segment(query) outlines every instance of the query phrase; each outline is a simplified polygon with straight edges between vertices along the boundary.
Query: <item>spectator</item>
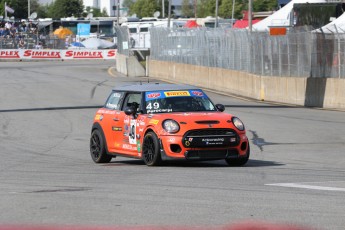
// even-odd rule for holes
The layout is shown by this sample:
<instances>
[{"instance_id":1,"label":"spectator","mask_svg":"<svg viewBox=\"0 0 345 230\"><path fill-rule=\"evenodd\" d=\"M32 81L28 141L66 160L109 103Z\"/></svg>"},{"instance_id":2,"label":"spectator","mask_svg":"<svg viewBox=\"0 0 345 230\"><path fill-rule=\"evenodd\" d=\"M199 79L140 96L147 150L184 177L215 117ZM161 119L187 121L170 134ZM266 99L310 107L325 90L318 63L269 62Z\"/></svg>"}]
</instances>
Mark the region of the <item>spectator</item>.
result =
<instances>
[{"instance_id":1,"label":"spectator","mask_svg":"<svg viewBox=\"0 0 345 230\"><path fill-rule=\"evenodd\" d=\"M37 29L35 24L32 23L32 21L30 21L28 27L28 32L35 33L36 29Z\"/></svg>"},{"instance_id":2,"label":"spectator","mask_svg":"<svg viewBox=\"0 0 345 230\"><path fill-rule=\"evenodd\" d=\"M10 37L10 33L9 29L5 28L3 32L3 37L8 38Z\"/></svg>"},{"instance_id":3,"label":"spectator","mask_svg":"<svg viewBox=\"0 0 345 230\"><path fill-rule=\"evenodd\" d=\"M12 27L11 21L10 23L9 21L5 23L5 29L6 29L10 30Z\"/></svg>"},{"instance_id":4,"label":"spectator","mask_svg":"<svg viewBox=\"0 0 345 230\"><path fill-rule=\"evenodd\" d=\"M27 32L27 26L25 20L22 20L22 22L19 26L19 31L22 32Z\"/></svg>"},{"instance_id":5,"label":"spectator","mask_svg":"<svg viewBox=\"0 0 345 230\"><path fill-rule=\"evenodd\" d=\"M25 43L23 38L22 37L19 41L18 45L19 49L24 49L25 47Z\"/></svg>"}]
</instances>

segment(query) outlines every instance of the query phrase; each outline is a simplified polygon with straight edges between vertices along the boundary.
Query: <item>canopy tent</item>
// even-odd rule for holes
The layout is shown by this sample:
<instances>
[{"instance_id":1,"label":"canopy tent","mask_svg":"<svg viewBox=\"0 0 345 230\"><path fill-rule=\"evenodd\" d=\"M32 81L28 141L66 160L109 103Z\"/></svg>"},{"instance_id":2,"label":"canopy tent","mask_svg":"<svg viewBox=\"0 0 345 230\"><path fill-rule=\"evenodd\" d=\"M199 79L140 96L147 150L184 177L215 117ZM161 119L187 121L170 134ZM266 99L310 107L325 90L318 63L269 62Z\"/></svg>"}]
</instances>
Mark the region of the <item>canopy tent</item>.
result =
<instances>
[{"instance_id":1,"label":"canopy tent","mask_svg":"<svg viewBox=\"0 0 345 230\"><path fill-rule=\"evenodd\" d=\"M81 42L82 46L83 44L85 48L96 49L101 49L114 48L116 45L113 43L109 41L103 39L95 38L89 38Z\"/></svg>"},{"instance_id":2,"label":"canopy tent","mask_svg":"<svg viewBox=\"0 0 345 230\"><path fill-rule=\"evenodd\" d=\"M325 3L328 1L326 0L293 0L288 3L288 4L268 17L257 23L252 27L253 31L268 31L270 26L281 26L286 27L290 26L290 15L293 9L294 4L297 3L307 3L307 2L311 4L314 3Z\"/></svg>"},{"instance_id":3,"label":"canopy tent","mask_svg":"<svg viewBox=\"0 0 345 230\"><path fill-rule=\"evenodd\" d=\"M54 35L58 36L58 38L62 39L69 35L72 35L73 33L70 29L62 27L59 28L54 31Z\"/></svg>"},{"instance_id":4,"label":"canopy tent","mask_svg":"<svg viewBox=\"0 0 345 230\"><path fill-rule=\"evenodd\" d=\"M247 28L249 23L249 20L237 20L233 26L233 28L239 28L237 29L243 28ZM258 19L254 19L253 21L252 19L252 25L253 25L259 22L260 21L262 21Z\"/></svg>"},{"instance_id":5,"label":"canopy tent","mask_svg":"<svg viewBox=\"0 0 345 230\"><path fill-rule=\"evenodd\" d=\"M345 33L345 14L344 12L341 16L331 22L320 28L313 31L313 32L328 33Z\"/></svg>"},{"instance_id":6,"label":"canopy tent","mask_svg":"<svg viewBox=\"0 0 345 230\"><path fill-rule=\"evenodd\" d=\"M188 20L184 26L182 27L187 28L194 28L201 27L197 24L196 20Z\"/></svg>"}]
</instances>

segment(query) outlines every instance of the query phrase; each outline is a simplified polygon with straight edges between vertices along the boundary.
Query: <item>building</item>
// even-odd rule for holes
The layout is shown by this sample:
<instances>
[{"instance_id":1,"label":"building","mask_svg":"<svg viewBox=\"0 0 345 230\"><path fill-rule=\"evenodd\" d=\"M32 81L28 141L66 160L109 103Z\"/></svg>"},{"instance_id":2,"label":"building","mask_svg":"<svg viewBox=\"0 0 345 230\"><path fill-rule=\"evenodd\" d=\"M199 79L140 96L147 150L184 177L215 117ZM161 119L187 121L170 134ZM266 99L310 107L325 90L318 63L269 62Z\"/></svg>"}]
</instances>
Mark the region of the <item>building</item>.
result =
<instances>
[{"instance_id":1,"label":"building","mask_svg":"<svg viewBox=\"0 0 345 230\"><path fill-rule=\"evenodd\" d=\"M109 16L117 16L117 12L116 8L119 3L120 11L119 9L120 15L121 16L127 16L128 13L126 9L122 7L122 4L124 0L83 0L84 6L86 7L99 8L102 12L105 8L105 10Z\"/></svg>"}]
</instances>

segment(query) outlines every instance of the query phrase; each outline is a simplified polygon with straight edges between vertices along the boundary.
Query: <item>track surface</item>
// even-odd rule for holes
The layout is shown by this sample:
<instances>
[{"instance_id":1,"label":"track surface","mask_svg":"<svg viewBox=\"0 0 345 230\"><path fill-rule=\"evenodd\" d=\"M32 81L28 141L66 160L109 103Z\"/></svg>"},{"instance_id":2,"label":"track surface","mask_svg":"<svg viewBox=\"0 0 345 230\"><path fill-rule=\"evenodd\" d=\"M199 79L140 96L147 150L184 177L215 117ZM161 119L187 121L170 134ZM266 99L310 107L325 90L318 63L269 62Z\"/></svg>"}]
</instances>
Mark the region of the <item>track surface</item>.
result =
<instances>
[{"instance_id":1,"label":"track surface","mask_svg":"<svg viewBox=\"0 0 345 230\"><path fill-rule=\"evenodd\" d=\"M92 162L88 149L91 124L97 107L103 104L113 86L148 80L144 78L111 77L107 69L115 64L109 61L86 61L81 62L64 62L0 63L0 224L12 224L106 226L221 226L249 220L269 221L275 223L290 223L320 229L345 229L345 112L340 112L281 106L245 101L225 96L209 93L214 102L226 104L228 112L238 115L245 123L251 143L251 159L245 167L231 168L222 161L191 163L172 163L162 167L147 167L139 160L116 157L110 164L97 165Z\"/></svg>"}]
</instances>

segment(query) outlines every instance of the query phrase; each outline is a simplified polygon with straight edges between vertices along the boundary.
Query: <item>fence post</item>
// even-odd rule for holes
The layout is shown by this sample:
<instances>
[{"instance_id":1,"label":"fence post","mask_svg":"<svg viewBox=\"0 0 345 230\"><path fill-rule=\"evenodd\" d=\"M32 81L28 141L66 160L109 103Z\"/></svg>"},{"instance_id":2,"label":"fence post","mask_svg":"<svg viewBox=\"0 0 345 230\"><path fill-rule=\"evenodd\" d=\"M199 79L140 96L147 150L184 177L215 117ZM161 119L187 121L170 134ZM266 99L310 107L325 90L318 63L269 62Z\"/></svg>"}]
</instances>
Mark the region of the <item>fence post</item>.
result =
<instances>
[{"instance_id":1,"label":"fence post","mask_svg":"<svg viewBox=\"0 0 345 230\"><path fill-rule=\"evenodd\" d=\"M264 75L264 68L265 70L264 63L264 39L262 36L261 39L262 37L261 42L261 75Z\"/></svg>"},{"instance_id":2,"label":"fence post","mask_svg":"<svg viewBox=\"0 0 345 230\"><path fill-rule=\"evenodd\" d=\"M334 25L336 31L337 37L337 41L338 45L337 46L338 52L337 56L338 72L338 77L340 80L341 76L341 67L340 63L341 65L340 60L341 57L340 52L341 49L340 44L340 38L338 30L335 24Z\"/></svg>"},{"instance_id":3,"label":"fence post","mask_svg":"<svg viewBox=\"0 0 345 230\"><path fill-rule=\"evenodd\" d=\"M278 39L277 38L278 44L278 53L279 65L278 69L279 67L279 76L283 75L282 74L282 67L281 52L281 41Z\"/></svg>"}]
</instances>

